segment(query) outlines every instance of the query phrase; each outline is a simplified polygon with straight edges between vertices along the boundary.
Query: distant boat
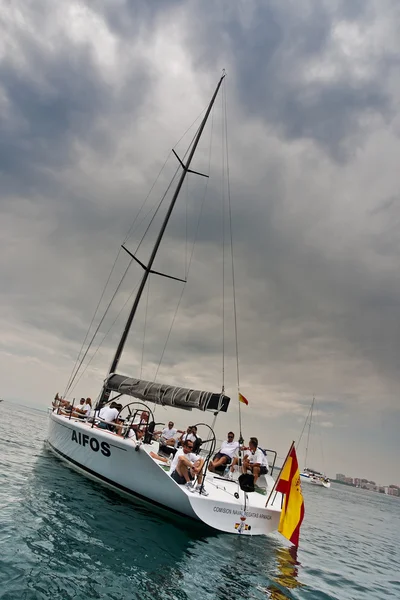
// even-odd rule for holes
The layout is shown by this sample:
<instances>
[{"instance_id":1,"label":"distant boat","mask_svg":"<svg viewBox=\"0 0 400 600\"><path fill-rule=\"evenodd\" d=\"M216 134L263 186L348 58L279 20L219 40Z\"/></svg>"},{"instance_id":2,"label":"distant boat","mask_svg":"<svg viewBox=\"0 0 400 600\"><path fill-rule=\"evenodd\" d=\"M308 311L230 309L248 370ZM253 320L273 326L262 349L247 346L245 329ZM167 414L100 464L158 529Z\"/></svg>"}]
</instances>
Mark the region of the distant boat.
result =
<instances>
[{"instance_id":1,"label":"distant boat","mask_svg":"<svg viewBox=\"0 0 400 600\"><path fill-rule=\"evenodd\" d=\"M3 402L4 400L0 398L0 402Z\"/></svg>"},{"instance_id":2,"label":"distant boat","mask_svg":"<svg viewBox=\"0 0 400 600\"><path fill-rule=\"evenodd\" d=\"M315 486L320 487L331 488L331 483L328 477L323 473L311 468L307 467L307 463L309 443L312 422L313 412L315 401L315 397L313 397L309 418L308 427L307 443L306 448L305 455L304 468L300 475L301 482L303 482Z\"/></svg>"}]
</instances>

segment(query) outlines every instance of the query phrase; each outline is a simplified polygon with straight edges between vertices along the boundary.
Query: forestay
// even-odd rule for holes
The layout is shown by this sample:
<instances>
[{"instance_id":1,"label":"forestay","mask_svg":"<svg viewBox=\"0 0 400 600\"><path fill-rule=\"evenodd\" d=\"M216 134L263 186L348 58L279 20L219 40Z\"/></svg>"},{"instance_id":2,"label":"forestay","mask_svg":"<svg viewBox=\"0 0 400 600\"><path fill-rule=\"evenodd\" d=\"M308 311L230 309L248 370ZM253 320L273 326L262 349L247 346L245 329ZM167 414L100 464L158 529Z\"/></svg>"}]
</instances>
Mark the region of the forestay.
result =
<instances>
[{"instance_id":1,"label":"forestay","mask_svg":"<svg viewBox=\"0 0 400 600\"><path fill-rule=\"evenodd\" d=\"M109 390L134 397L140 400L152 402L158 404L172 406L190 410L194 408L204 411L207 410L226 412L229 406L230 398L222 394L183 388L160 383L156 383L115 374L111 374L106 381L106 386Z\"/></svg>"}]
</instances>

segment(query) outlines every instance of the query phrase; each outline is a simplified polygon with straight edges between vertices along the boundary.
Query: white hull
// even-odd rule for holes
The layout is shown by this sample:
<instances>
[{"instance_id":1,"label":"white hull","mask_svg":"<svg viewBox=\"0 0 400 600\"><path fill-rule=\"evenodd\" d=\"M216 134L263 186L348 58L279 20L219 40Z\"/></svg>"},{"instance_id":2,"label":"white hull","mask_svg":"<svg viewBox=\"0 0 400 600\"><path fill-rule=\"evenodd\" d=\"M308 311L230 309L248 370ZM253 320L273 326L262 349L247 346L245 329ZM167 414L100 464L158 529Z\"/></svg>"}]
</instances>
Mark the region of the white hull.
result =
<instances>
[{"instance_id":1,"label":"white hull","mask_svg":"<svg viewBox=\"0 0 400 600\"><path fill-rule=\"evenodd\" d=\"M321 487L330 488L331 486L331 482L329 481L325 481L317 477L313 477L308 474L302 473L301 472L300 477L302 483L306 483L314 486L315 487Z\"/></svg>"},{"instance_id":2,"label":"white hull","mask_svg":"<svg viewBox=\"0 0 400 600\"><path fill-rule=\"evenodd\" d=\"M52 413L49 416L48 448L57 456L80 473L113 489L127 497L152 503L160 508L200 521L215 529L229 533L238 533L250 535L264 535L277 530L281 509L281 494L277 494L273 501L266 509L265 505L267 497L255 492L245 494L234 481L228 481L207 473L205 487L209 493L207 497L188 491L171 479L160 463L149 455L149 451L157 452L158 444L142 444L137 452L134 443L110 432L93 427L89 424ZM267 475L267 490L272 489L273 479ZM239 498L233 497L237 491ZM242 521L241 516L247 517Z\"/></svg>"}]
</instances>

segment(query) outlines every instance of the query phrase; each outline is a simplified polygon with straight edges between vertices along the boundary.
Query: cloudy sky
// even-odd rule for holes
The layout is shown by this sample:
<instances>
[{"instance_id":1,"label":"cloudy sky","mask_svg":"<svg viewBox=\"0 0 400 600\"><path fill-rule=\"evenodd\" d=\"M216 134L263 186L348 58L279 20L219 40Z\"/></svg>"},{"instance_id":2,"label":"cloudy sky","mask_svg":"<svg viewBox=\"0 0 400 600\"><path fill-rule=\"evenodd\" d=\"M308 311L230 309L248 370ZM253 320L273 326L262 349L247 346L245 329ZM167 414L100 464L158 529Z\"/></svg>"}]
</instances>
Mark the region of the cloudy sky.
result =
<instances>
[{"instance_id":1,"label":"cloudy sky","mask_svg":"<svg viewBox=\"0 0 400 600\"><path fill-rule=\"evenodd\" d=\"M211 2L100 0L96 3L37 1L5 2L0 9L0 238L1 396L7 400L44 407L65 386L122 241L162 167L167 162L141 214L146 216L177 167L169 153L181 137L179 152L190 139L224 67L227 72L225 92L228 110L229 164L235 258L241 389L251 404L242 410L244 436L256 435L283 456L293 439L298 439L314 393L317 399L316 422L311 448L314 467L400 485L400 407L400 204L397 162L400 151L399 4L389 0L334 0ZM182 385L219 390L221 385L222 311L221 199L227 183L221 176L224 102L219 99L193 166L211 174L207 189L204 180L190 175L170 224L157 267L182 278L194 238L196 242L188 280L163 359L157 368L182 289L181 283L152 278L119 370ZM141 273L132 265L96 340L100 341L122 309L122 314L71 394L97 396L127 311L125 307ZM230 297L230 275L226 270L226 392L236 398L235 354ZM129 259L121 253L100 308L104 308ZM237 405L234 401L228 415L219 421L218 434L237 427ZM134 252L146 223L146 217L131 234L126 245ZM188 414L174 414L176 423L185 426ZM138 254L143 259L149 246L145 242ZM163 409L158 409L161 420L169 418ZM146 337L142 340L147 307Z\"/></svg>"}]
</instances>

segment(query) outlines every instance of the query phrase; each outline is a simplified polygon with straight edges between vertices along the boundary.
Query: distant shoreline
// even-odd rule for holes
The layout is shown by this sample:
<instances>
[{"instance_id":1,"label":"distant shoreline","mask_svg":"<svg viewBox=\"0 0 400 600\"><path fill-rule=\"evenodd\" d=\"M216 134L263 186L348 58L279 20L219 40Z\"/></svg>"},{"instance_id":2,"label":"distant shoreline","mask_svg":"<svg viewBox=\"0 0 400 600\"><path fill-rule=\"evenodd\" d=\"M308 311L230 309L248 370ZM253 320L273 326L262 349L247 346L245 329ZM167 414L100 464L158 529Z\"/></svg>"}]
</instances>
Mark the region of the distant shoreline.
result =
<instances>
[{"instance_id":1,"label":"distant shoreline","mask_svg":"<svg viewBox=\"0 0 400 600\"><path fill-rule=\"evenodd\" d=\"M391 486L378 486L374 489L362 486L357 486L353 483L347 482L340 480L335 479L331 479L332 482L342 485L355 488L358 489L362 489L362 490L380 494L391 497L399 498L400 494L394 494L385 492L384 488L388 488Z\"/></svg>"}]
</instances>

